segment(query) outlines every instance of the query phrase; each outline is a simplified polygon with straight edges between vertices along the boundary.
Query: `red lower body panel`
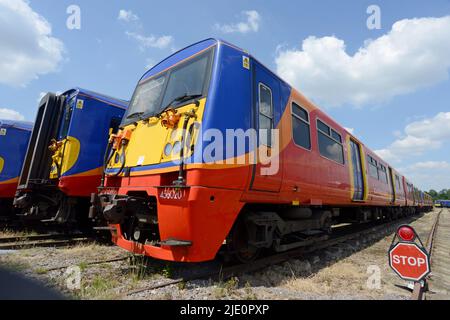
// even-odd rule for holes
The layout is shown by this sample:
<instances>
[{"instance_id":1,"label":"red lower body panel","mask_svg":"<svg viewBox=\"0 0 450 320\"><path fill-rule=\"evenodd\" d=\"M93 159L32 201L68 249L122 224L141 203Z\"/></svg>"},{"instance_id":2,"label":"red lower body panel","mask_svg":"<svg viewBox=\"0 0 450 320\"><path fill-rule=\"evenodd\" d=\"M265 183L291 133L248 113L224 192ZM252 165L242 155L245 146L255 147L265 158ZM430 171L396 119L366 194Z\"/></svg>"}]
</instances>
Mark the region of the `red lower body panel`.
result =
<instances>
[{"instance_id":1,"label":"red lower body panel","mask_svg":"<svg viewBox=\"0 0 450 320\"><path fill-rule=\"evenodd\" d=\"M0 182L0 198L14 198L16 192L18 179L14 179L3 182Z\"/></svg>"},{"instance_id":2,"label":"red lower body panel","mask_svg":"<svg viewBox=\"0 0 450 320\"><path fill-rule=\"evenodd\" d=\"M183 200L169 200L160 198L157 188L147 189L147 194L157 196L157 208L159 230L161 240L173 239L192 242L192 246L180 247L163 245L159 247L150 245L145 245L126 240L123 236L120 226L116 224L117 232L112 241L126 250L139 254L144 254L158 259L187 262L200 262L214 259L216 254L230 230L243 205L240 201L241 191L228 190L198 187L193 187L185 190Z\"/></svg>"},{"instance_id":3,"label":"red lower body panel","mask_svg":"<svg viewBox=\"0 0 450 320\"><path fill-rule=\"evenodd\" d=\"M91 193L96 193L99 186L101 182L101 175L85 175L81 176L73 176L61 177L59 181L59 189L69 197L90 197Z\"/></svg>"}]
</instances>

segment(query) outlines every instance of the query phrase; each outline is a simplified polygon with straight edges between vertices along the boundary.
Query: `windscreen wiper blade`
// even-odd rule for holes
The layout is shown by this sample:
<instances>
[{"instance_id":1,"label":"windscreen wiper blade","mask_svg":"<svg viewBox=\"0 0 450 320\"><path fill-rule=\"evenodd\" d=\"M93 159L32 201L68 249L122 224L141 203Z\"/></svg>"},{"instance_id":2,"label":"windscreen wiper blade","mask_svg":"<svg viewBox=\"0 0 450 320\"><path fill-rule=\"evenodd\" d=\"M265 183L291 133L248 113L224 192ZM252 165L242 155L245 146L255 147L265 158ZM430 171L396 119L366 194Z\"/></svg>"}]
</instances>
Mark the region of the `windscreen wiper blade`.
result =
<instances>
[{"instance_id":1,"label":"windscreen wiper blade","mask_svg":"<svg viewBox=\"0 0 450 320\"><path fill-rule=\"evenodd\" d=\"M144 114L144 112L135 112L131 114L126 117L128 119L138 116L140 116Z\"/></svg>"},{"instance_id":2,"label":"windscreen wiper blade","mask_svg":"<svg viewBox=\"0 0 450 320\"><path fill-rule=\"evenodd\" d=\"M172 100L171 102L155 115L155 117L158 117L168 109L175 103L181 103L181 102L189 100L198 98L202 96L202 94L185 94L183 95L178 97Z\"/></svg>"}]
</instances>

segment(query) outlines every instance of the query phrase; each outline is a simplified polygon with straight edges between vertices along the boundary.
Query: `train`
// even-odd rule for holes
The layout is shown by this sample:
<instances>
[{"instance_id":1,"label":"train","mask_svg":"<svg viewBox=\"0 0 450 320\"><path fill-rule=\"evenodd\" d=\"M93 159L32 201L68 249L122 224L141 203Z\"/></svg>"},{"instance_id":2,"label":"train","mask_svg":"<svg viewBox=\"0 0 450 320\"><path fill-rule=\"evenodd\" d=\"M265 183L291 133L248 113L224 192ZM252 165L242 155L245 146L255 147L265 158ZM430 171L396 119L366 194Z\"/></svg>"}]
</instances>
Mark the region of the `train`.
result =
<instances>
[{"instance_id":1,"label":"train","mask_svg":"<svg viewBox=\"0 0 450 320\"><path fill-rule=\"evenodd\" d=\"M22 166L29 141L33 125L31 122L12 120L4 120L0 119L0 221L6 221L10 219L13 214L13 202Z\"/></svg>"},{"instance_id":2,"label":"train","mask_svg":"<svg viewBox=\"0 0 450 320\"><path fill-rule=\"evenodd\" d=\"M182 262L199 262L213 260L219 253L243 263L254 261L262 252L269 250L279 252L306 245L331 234L333 224L345 222L358 223L382 219L394 219L429 210L434 206L430 196L419 190L416 186L299 92L244 50L223 40L206 39L175 52L146 72L138 82L117 134L110 136L111 149L105 168L105 182L91 198L90 217L104 216L111 229L112 241L125 250L162 260Z\"/></svg>"},{"instance_id":3,"label":"train","mask_svg":"<svg viewBox=\"0 0 450 320\"><path fill-rule=\"evenodd\" d=\"M96 191L102 180L104 159L108 143L108 137L117 130L128 105L127 101L122 100L81 88L72 88L60 94L48 93L41 100L38 107L35 123L33 128L21 171L13 203L23 223L39 223L63 227L68 229L75 228L87 230L96 225L102 226L103 222L89 219L89 210L91 193Z\"/></svg>"},{"instance_id":4,"label":"train","mask_svg":"<svg viewBox=\"0 0 450 320\"><path fill-rule=\"evenodd\" d=\"M437 207L450 208L450 200L436 200L435 202L435 206Z\"/></svg>"}]
</instances>

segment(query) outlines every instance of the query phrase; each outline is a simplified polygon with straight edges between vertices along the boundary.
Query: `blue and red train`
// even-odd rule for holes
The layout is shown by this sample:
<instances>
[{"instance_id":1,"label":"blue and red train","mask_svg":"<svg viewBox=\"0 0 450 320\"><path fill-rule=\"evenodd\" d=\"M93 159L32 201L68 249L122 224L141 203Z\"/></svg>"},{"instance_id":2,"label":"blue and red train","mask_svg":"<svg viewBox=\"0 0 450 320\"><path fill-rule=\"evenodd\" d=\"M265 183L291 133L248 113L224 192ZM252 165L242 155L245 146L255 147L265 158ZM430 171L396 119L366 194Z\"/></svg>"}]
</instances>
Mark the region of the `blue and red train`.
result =
<instances>
[{"instance_id":1,"label":"blue and red train","mask_svg":"<svg viewBox=\"0 0 450 320\"><path fill-rule=\"evenodd\" d=\"M13 213L13 200L16 191L20 173L32 130L33 124L29 122L12 120L0 120L0 218L5 219L9 219Z\"/></svg>"},{"instance_id":2,"label":"blue and red train","mask_svg":"<svg viewBox=\"0 0 450 320\"><path fill-rule=\"evenodd\" d=\"M431 197L420 191L406 178L306 98L244 50L221 40L207 39L187 47L171 55L144 74L137 86L118 133L110 137L111 150L106 160L106 180L92 200L91 216L103 215L112 227L112 241L126 250L165 260L194 262L214 259L221 248L241 261L251 261L264 249L282 251L301 246L318 237L329 234L333 224L345 221L360 222L381 219L392 219L432 209ZM238 145L243 136L246 142Z\"/></svg>"},{"instance_id":3,"label":"blue and red train","mask_svg":"<svg viewBox=\"0 0 450 320\"><path fill-rule=\"evenodd\" d=\"M117 130L128 104L126 101L121 100L80 88L75 88L58 95L49 93L40 101L34 126L15 195L14 204L24 221L36 221L81 227L92 226L91 222L88 217L91 193L96 192L97 188L101 183L104 159L109 135Z\"/></svg>"}]
</instances>

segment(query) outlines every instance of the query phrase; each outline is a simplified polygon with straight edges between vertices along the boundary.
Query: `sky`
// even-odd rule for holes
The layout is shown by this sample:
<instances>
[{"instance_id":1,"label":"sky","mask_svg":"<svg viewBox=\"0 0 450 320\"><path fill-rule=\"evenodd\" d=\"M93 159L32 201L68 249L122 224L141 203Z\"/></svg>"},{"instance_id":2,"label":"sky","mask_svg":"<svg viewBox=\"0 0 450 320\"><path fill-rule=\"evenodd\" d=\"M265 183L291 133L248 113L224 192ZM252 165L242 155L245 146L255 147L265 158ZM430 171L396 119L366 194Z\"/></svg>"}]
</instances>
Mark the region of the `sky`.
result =
<instances>
[{"instance_id":1,"label":"sky","mask_svg":"<svg viewBox=\"0 0 450 320\"><path fill-rule=\"evenodd\" d=\"M264 0L217 1L69 0L0 0L0 118L33 120L40 97L47 92L61 92L76 86L129 100L138 80L146 70L175 51L200 40L211 37L224 39L246 50L317 104L327 113L424 190L450 188L450 0L420 1L416 0L378 1L286 1Z\"/></svg>"}]
</instances>

